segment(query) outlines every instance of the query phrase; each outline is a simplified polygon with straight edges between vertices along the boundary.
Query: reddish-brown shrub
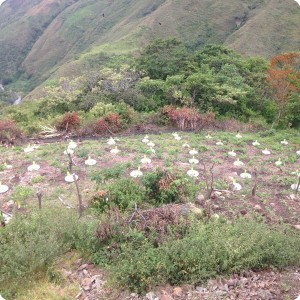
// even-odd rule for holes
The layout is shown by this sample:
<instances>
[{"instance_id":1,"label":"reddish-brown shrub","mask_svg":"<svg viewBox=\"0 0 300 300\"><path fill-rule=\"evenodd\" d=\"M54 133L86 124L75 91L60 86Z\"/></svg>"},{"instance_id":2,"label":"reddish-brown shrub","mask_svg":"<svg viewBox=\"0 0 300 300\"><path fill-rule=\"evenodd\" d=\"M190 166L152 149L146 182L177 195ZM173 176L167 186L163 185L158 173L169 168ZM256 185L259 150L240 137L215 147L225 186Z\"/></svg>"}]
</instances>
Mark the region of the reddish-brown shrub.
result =
<instances>
[{"instance_id":1,"label":"reddish-brown shrub","mask_svg":"<svg viewBox=\"0 0 300 300\"><path fill-rule=\"evenodd\" d=\"M169 106L165 109L164 110L165 113L171 121L174 124L181 130L193 130L197 129L198 122L200 119L200 114L193 108L184 107L175 109L174 108Z\"/></svg>"},{"instance_id":2,"label":"reddish-brown shrub","mask_svg":"<svg viewBox=\"0 0 300 300\"><path fill-rule=\"evenodd\" d=\"M111 131L115 132L119 130L120 130L121 126L121 116L116 113L110 113L104 116L105 121L108 123L108 124Z\"/></svg>"},{"instance_id":3,"label":"reddish-brown shrub","mask_svg":"<svg viewBox=\"0 0 300 300\"><path fill-rule=\"evenodd\" d=\"M214 125L215 119L215 115L212 111L201 115L197 112L195 108L184 107L180 108L176 108L173 106L169 105L162 108L161 113L167 117L171 122L181 130L190 130L203 129L206 127L210 127Z\"/></svg>"},{"instance_id":4,"label":"reddish-brown shrub","mask_svg":"<svg viewBox=\"0 0 300 300\"><path fill-rule=\"evenodd\" d=\"M11 120L0 120L0 143L3 144L11 145L15 143L16 140L21 138L22 136L21 132L16 126L15 121Z\"/></svg>"},{"instance_id":5,"label":"reddish-brown shrub","mask_svg":"<svg viewBox=\"0 0 300 300\"><path fill-rule=\"evenodd\" d=\"M109 124L105 121L104 117L101 117L101 118L97 120L94 124L94 133L99 134L104 134L109 133Z\"/></svg>"},{"instance_id":6,"label":"reddish-brown shrub","mask_svg":"<svg viewBox=\"0 0 300 300\"><path fill-rule=\"evenodd\" d=\"M94 126L94 133L99 134L110 134L116 132L118 132L121 128L121 116L116 113L110 113L102 117L95 122L93 128Z\"/></svg>"},{"instance_id":7,"label":"reddish-brown shrub","mask_svg":"<svg viewBox=\"0 0 300 300\"><path fill-rule=\"evenodd\" d=\"M214 127L215 121L215 113L213 112L208 112L205 114L200 115L200 118L198 122L198 129L201 129L210 128Z\"/></svg>"},{"instance_id":8,"label":"reddish-brown shrub","mask_svg":"<svg viewBox=\"0 0 300 300\"><path fill-rule=\"evenodd\" d=\"M66 112L57 123L56 126L59 130L66 131L68 132L75 129L79 127L80 123L80 118L77 113L78 112Z\"/></svg>"}]
</instances>

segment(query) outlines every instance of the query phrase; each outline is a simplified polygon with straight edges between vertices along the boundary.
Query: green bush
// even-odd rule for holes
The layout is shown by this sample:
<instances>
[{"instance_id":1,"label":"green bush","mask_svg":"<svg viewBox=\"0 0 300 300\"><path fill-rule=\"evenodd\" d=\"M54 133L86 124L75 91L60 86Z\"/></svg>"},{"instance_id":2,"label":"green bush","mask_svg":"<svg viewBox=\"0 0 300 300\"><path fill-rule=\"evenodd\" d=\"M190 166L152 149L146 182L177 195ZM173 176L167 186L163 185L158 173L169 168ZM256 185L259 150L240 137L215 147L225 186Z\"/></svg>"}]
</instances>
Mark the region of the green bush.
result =
<instances>
[{"instance_id":1,"label":"green bush","mask_svg":"<svg viewBox=\"0 0 300 300\"><path fill-rule=\"evenodd\" d=\"M116 164L111 167L104 169L101 172L102 175L104 180L117 179L121 177L124 173L126 168L126 164L122 163L118 163L120 164Z\"/></svg>"},{"instance_id":2,"label":"green bush","mask_svg":"<svg viewBox=\"0 0 300 300\"><path fill-rule=\"evenodd\" d=\"M126 286L133 291L142 292L155 286L168 283L174 285L185 283L197 284L210 278L225 274L237 273L243 270L273 267L282 267L294 264L300 266L300 234L285 227L272 227L254 220L246 221L241 219L229 224L221 220L211 221L207 223L196 221L184 238L171 240L158 247L153 246L147 239L137 247L130 244L124 245L122 249L123 253L111 267L114 281L122 286Z\"/></svg>"},{"instance_id":3,"label":"green bush","mask_svg":"<svg viewBox=\"0 0 300 300\"><path fill-rule=\"evenodd\" d=\"M30 214L16 214L9 224L3 228L0 228L0 292L5 297L12 297L17 291L19 287L24 286L31 280L46 272L49 267L57 257L70 249L74 246L74 237L77 236L78 224L78 217L77 213L66 210L48 209L44 211L34 212Z\"/></svg>"},{"instance_id":4,"label":"green bush","mask_svg":"<svg viewBox=\"0 0 300 300\"><path fill-rule=\"evenodd\" d=\"M108 186L106 191L100 191L96 192L91 201L92 207L101 212L103 212L110 208L116 207L122 211L134 208L135 203L139 206L145 199L145 192L142 186L141 186L136 183L131 179L125 179L120 179L112 183Z\"/></svg>"},{"instance_id":5,"label":"green bush","mask_svg":"<svg viewBox=\"0 0 300 300\"><path fill-rule=\"evenodd\" d=\"M19 206L25 206L28 199L34 195L34 191L32 188L25 186L17 186L14 190L12 194L12 198L18 205Z\"/></svg>"},{"instance_id":6,"label":"green bush","mask_svg":"<svg viewBox=\"0 0 300 300\"><path fill-rule=\"evenodd\" d=\"M183 202L190 198L194 196L196 191L195 185L191 184L190 180L184 177L180 174L174 174L167 171L161 170L159 169L151 173L147 173L142 179L142 182L146 190L146 194L148 201L153 202L157 205L172 203Z\"/></svg>"},{"instance_id":7,"label":"green bush","mask_svg":"<svg viewBox=\"0 0 300 300\"><path fill-rule=\"evenodd\" d=\"M145 193L144 189L133 180L131 179L121 179L111 184L108 189L110 196L111 202L119 208L119 209L124 210L128 208L133 208L136 202L137 205L141 204L144 201L145 197Z\"/></svg>"}]
</instances>

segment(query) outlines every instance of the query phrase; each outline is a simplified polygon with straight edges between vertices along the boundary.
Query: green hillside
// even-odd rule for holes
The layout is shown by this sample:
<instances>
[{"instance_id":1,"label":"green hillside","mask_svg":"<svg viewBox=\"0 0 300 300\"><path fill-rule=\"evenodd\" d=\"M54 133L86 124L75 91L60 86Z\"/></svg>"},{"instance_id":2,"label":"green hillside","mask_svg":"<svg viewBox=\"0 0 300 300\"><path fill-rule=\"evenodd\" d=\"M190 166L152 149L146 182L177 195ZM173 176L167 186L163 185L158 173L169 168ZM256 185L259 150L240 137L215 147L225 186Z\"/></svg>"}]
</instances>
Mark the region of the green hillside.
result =
<instances>
[{"instance_id":1,"label":"green hillside","mask_svg":"<svg viewBox=\"0 0 300 300\"><path fill-rule=\"evenodd\" d=\"M119 0L115 1L99 0L37 0L33 1L25 0L7 0L0 8L0 82L4 83L17 82L17 89L28 91L40 84L50 77L75 74L84 69L88 70L92 67L98 67L96 63L103 54L124 53L141 48L154 38L161 37L165 38L172 36L182 40L188 48L194 50L200 48L207 43L224 44L246 55L261 55L267 57L286 51L297 51L300 47L300 7L295 1L265 0L237 0L225 1L217 0L187 1L173 0Z\"/></svg>"}]
</instances>

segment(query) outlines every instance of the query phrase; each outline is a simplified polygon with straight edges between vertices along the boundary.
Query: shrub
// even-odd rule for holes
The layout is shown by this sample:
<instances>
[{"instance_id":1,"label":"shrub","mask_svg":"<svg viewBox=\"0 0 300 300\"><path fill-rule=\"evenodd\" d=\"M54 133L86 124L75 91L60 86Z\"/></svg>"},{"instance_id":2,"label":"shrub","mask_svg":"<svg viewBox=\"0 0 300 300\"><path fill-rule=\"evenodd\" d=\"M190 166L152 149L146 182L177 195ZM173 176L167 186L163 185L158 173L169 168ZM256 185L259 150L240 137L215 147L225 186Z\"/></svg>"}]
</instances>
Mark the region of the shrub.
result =
<instances>
[{"instance_id":1,"label":"shrub","mask_svg":"<svg viewBox=\"0 0 300 300\"><path fill-rule=\"evenodd\" d=\"M100 191L95 192L91 199L90 203L92 207L101 212L103 212L109 208L110 204L108 201L109 200L108 196L108 192L104 190L100 190Z\"/></svg>"},{"instance_id":2,"label":"shrub","mask_svg":"<svg viewBox=\"0 0 300 300\"><path fill-rule=\"evenodd\" d=\"M102 116L101 118L97 120L94 124L93 129L94 127L94 133L99 134L105 134L109 132L109 126L108 124Z\"/></svg>"},{"instance_id":3,"label":"shrub","mask_svg":"<svg viewBox=\"0 0 300 300\"><path fill-rule=\"evenodd\" d=\"M120 179L108 185L107 190L101 190L95 193L91 200L91 205L95 208L101 212L103 212L110 208L116 207L122 211L133 208L135 204L141 204L145 198L145 193L142 187L137 184L131 179Z\"/></svg>"},{"instance_id":4,"label":"shrub","mask_svg":"<svg viewBox=\"0 0 300 300\"><path fill-rule=\"evenodd\" d=\"M132 208L135 206L135 202L138 205L142 203L144 201L145 197L145 192L143 188L134 181L131 179L121 179L109 185L108 189L110 197L109 199L110 200L113 206L117 206L120 210L124 210L128 208Z\"/></svg>"},{"instance_id":5,"label":"shrub","mask_svg":"<svg viewBox=\"0 0 300 300\"><path fill-rule=\"evenodd\" d=\"M194 130L197 128L197 124L200 119L200 115L199 114L194 108L182 107L183 108L171 109L170 109L166 112L168 117L174 125L175 125L181 130Z\"/></svg>"},{"instance_id":6,"label":"shrub","mask_svg":"<svg viewBox=\"0 0 300 300\"><path fill-rule=\"evenodd\" d=\"M116 208L108 211L102 219L98 226L96 233L96 237L101 245L110 246L126 242L131 241L131 236L130 234L133 230L145 238L149 239L154 245L161 244L170 238L177 238L182 237L182 234L186 229L190 223L189 218L183 218L182 205L172 204L170 205L165 205L161 207L143 210L144 209L138 209L133 213L128 216L123 214Z\"/></svg>"},{"instance_id":7,"label":"shrub","mask_svg":"<svg viewBox=\"0 0 300 300\"><path fill-rule=\"evenodd\" d=\"M124 173L127 165L126 163L120 163L113 165L114 166L102 170L101 172L103 179L104 180L117 179L121 177Z\"/></svg>"},{"instance_id":8,"label":"shrub","mask_svg":"<svg viewBox=\"0 0 300 300\"><path fill-rule=\"evenodd\" d=\"M90 114L95 117L102 117L107 114L113 112L115 112L115 105L108 103L99 102L90 110Z\"/></svg>"},{"instance_id":9,"label":"shrub","mask_svg":"<svg viewBox=\"0 0 300 300\"><path fill-rule=\"evenodd\" d=\"M105 115L104 119L107 123L110 131L114 132L118 132L121 128L121 120L120 116L116 113L110 113L106 115Z\"/></svg>"},{"instance_id":10,"label":"shrub","mask_svg":"<svg viewBox=\"0 0 300 300\"><path fill-rule=\"evenodd\" d=\"M28 205L27 204L28 199L34 195L34 191L32 188L25 186L17 186L14 190L12 194L12 199L17 203L18 207L24 206Z\"/></svg>"},{"instance_id":11,"label":"shrub","mask_svg":"<svg viewBox=\"0 0 300 300\"><path fill-rule=\"evenodd\" d=\"M3 144L11 145L15 143L16 140L21 138L22 136L21 132L16 126L15 121L11 120L0 120L0 143Z\"/></svg>"},{"instance_id":12,"label":"shrub","mask_svg":"<svg viewBox=\"0 0 300 300\"><path fill-rule=\"evenodd\" d=\"M200 115L195 108L184 107L180 108L176 108L170 105L163 107L161 111L163 115L167 116L170 121L178 128L181 130L190 130L203 129L209 127L213 125L215 120L215 114L212 112L208 112L204 115Z\"/></svg>"},{"instance_id":13,"label":"shrub","mask_svg":"<svg viewBox=\"0 0 300 300\"><path fill-rule=\"evenodd\" d=\"M57 121L56 127L60 130L68 132L78 128L80 124L80 120L79 116L77 112L67 112L58 120Z\"/></svg>"},{"instance_id":14,"label":"shrub","mask_svg":"<svg viewBox=\"0 0 300 300\"><path fill-rule=\"evenodd\" d=\"M74 236L77 236L78 217L76 213L68 210L48 209L46 211L34 212L25 215L17 213L6 227L0 229L0 289L3 296L12 298L20 287L24 288L29 281L46 272L56 258L73 247L74 240Z\"/></svg>"},{"instance_id":15,"label":"shrub","mask_svg":"<svg viewBox=\"0 0 300 300\"><path fill-rule=\"evenodd\" d=\"M157 205L165 204L169 203L182 202L186 200L186 198L193 195L195 191L194 187L189 184L189 179L185 178L178 174L173 174L168 171L160 170L159 169L154 172L145 174L146 175L142 178L142 182L145 187L148 201L152 201Z\"/></svg>"},{"instance_id":16,"label":"shrub","mask_svg":"<svg viewBox=\"0 0 300 300\"><path fill-rule=\"evenodd\" d=\"M300 265L300 237L296 232L284 227L271 227L256 220L248 220L240 219L228 224L222 220L211 221L207 223L200 221L195 221L184 238L170 240L158 247L146 239L137 247L133 244L128 244L122 248L123 252L110 267L116 283L133 291L142 292L159 285L168 283L174 285L185 283L197 284L216 276L240 272L246 270L273 267L283 267L293 264Z\"/></svg>"},{"instance_id":17,"label":"shrub","mask_svg":"<svg viewBox=\"0 0 300 300\"><path fill-rule=\"evenodd\" d=\"M110 134L114 132L118 132L121 128L121 119L119 115L115 113L110 113L102 117L96 121L93 127L94 127L94 132L97 134Z\"/></svg>"}]
</instances>

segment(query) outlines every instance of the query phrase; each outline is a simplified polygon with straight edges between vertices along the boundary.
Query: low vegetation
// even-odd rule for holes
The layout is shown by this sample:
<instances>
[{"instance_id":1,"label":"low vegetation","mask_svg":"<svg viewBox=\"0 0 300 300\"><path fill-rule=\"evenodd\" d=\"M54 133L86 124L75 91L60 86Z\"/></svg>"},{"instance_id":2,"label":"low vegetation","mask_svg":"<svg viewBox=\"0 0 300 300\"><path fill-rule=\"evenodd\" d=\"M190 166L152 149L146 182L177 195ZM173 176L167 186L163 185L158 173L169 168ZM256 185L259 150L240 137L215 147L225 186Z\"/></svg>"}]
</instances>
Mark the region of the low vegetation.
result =
<instances>
[{"instance_id":1,"label":"low vegetation","mask_svg":"<svg viewBox=\"0 0 300 300\"><path fill-rule=\"evenodd\" d=\"M27 153L19 146L12 148L1 148L1 181L11 189L0 195L1 204L7 205L8 200L14 201L11 210L13 217L5 227L0 227L0 293L5 297L18 299L33 287L37 281L53 283L63 281L55 267L58 258L70 251L74 251L107 271L110 285L143 293L159 285L198 284L215 277L239 273L249 269L280 268L287 266L299 266L300 236L294 225L300 223L296 192L292 190L298 181L297 166L300 158L298 133L291 129L287 131L268 130L259 133L231 132L187 133L148 135L147 139L154 142L155 154L145 142L146 137L136 135L114 139L64 143L42 144ZM78 185L83 198L85 209L83 216L78 219L77 206L77 193L74 183L66 183L64 178L69 167L68 157L63 153L66 147L76 147L71 157L73 161L72 171L79 175ZM34 159L41 169L30 171L27 167ZM42 194L42 209L38 211L37 191ZM142 177L129 175L141 165ZM97 163L91 166L84 163L91 155ZM191 149L199 162L189 163ZM199 173L197 177L188 176L190 168ZM251 174L253 178L241 178L246 171ZM266 148L271 150L269 156L262 153ZM121 151L115 154L110 151L117 147ZM236 165L237 157L245 166ZM141 162L145 155L150 161ZM240 184L241 189L234 188L236 183ZM277 164L279 156L281 164Z\"/></svg>"}]
</instances>

